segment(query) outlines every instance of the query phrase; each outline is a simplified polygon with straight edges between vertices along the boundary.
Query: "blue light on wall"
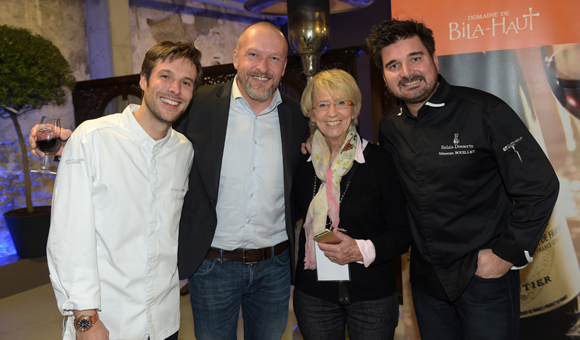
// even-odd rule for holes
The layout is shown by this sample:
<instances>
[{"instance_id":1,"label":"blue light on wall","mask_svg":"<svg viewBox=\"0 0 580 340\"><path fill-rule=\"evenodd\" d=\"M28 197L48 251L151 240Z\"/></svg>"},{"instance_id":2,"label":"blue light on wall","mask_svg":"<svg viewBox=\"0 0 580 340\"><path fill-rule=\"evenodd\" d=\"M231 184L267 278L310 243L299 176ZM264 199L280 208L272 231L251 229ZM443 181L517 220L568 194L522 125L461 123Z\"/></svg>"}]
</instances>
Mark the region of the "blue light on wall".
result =
<instances>
[{"instance_id":1,"label":"blue light on wall","mask_svg":"<svg viewBox=\"0 0 580 340\"><path fill-rule=\"evenodd\" d=\"M18 188L16 184L21 176L16 176L17 169L16 168L16 156L18 155L19 149L16 141L4 141L0 143L0 187L2 188L0 196L0 215L3 215L0 219L0 258L16 254L16 252L4 219L3 214L7 211L14 209L14 201L18 194Z\"/></svg>"},{"instance_id":2,"label":"blue light on wall","mask_svg":"<svg viewBox=\"0 0 580 340\"><path fill-rule=\"evenodd\" d=\"M18 258L3 215L5 212L26 206L24 188L25 186L20 157L20 151L17 140L12 141L4 141L0 142L0 248L0 266L8 263L15 262ZM51 175L35 174L31 174L32 188L32 200L34 206L51 205L53 185L55 176ZM28 151L28 159L31 169L40 167L42 160L41 158L32 156ZM28 136L25 136L26 143L28 147ZM55 164L50 164L51 168L55 169Z\"/></svg>"}]
</instances>

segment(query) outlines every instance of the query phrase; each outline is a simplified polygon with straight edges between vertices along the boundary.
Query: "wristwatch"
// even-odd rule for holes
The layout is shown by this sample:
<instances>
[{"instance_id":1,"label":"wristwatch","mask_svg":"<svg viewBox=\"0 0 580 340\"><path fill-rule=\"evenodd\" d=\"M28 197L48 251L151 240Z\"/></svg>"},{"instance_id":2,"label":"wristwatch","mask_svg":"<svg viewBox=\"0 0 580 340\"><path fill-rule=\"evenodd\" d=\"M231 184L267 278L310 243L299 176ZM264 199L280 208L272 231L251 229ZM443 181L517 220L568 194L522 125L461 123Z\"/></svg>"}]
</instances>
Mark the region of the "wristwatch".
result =
<instances>
[{"instance_id":1,"label":"wristwatch","mask_svg":"<svg viewBox=\"0 0 580 340\"><path fill-rule=\"evenodd\" d=\"M90 316L83 315L76 319L75 318L74 325L76 330L82 332L88 331L98 320L98 313L94 314L96 315Z\"/></svg>"}]
</instances>

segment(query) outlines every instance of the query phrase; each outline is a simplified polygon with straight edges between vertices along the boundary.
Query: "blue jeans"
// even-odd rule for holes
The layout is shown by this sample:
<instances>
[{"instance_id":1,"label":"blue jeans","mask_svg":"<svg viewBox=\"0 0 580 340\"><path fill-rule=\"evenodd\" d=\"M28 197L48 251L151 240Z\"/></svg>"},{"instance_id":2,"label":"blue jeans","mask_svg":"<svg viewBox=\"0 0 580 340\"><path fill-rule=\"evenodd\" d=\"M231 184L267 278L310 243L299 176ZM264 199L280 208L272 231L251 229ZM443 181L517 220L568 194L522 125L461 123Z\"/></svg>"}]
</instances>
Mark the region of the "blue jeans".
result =
<instances>
[{"instance_id":1,"label":"blue jeans","mask_svg":"<svg viewBox=\"0 0 580 340\"><path fill-rule=\"evenodd\" d=\"M518 271L511 270L502 277L494 279L485 279L474 275L467 287L460 297L452 302L437 299L416 289L412 290L414 307L422 340L510 340L519 340L519 326L520 306L519 275Z\"/></svg>"},{"instance_id":2,"label":"blue jeans","mask_svg":"<svg viewBox=\"0 0 580 340\"><path fill-rule=\"evenodd\" d=\"M204 260L199 268L189 280L191 306L193 314L195 338L199 340L236 340L240 305L242 309L244 332L245 339L274 340L280 340L286 328L289 309L290 285L290 258L288 249L277 256L252 264L247 265L240 262L229 262Z\"/></svg>"},{"instance_id":3,"label":"blue jeans","mask_svg":"<svg viewBox=\"0 0 580 340\"><path fill-rule=\"evenodd\" d=\"M382 299L366 301L356 301L344 306L311 296L295 289L293 294L294 310L300 331L304 340L345 340L345 330L347 326L350 340L392 340L398 323L399 312L397 296L394 292L391 296Z\"/></svg>"}]
</instances>

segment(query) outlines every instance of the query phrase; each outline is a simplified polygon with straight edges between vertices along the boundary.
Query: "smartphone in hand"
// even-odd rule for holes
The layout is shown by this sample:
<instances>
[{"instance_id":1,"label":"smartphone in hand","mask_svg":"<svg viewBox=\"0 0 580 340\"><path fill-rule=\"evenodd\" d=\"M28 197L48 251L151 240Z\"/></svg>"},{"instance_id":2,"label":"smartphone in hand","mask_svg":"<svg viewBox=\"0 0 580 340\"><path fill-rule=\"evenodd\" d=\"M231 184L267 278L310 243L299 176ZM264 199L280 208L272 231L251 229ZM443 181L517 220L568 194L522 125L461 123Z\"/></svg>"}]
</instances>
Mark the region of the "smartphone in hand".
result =
<instances>
[{"instance_id":1,"label":"smartphone in hand","mask_svg":"<svg viewBox=\"0 0 580 340\"><path fill-rule=\"evenodd\" d=\"M331 229L324 229L314 235L314 240L320 243L334 244L338 244L342 241L333 233Z\"/></svg>"}]
</instances>

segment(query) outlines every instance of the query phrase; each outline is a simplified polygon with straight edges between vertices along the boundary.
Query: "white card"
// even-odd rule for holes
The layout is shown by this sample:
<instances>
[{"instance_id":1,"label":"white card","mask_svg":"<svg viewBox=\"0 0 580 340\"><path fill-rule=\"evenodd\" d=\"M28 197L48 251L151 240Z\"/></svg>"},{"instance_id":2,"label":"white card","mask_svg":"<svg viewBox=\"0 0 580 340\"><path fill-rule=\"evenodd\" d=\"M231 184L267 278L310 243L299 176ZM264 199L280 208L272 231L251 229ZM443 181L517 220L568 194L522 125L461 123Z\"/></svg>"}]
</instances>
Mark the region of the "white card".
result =
<instances>
[{"instance_id":1,"label":"white card","mask_svg":"<svg viewBox=\"0 0 580 340\"><path fill-rule=\"evenodd\" d=\"M350 276L348 264L346 265L340 265L330 261L324 254L324 253L319 247L317 243L315 246L316 252L317 272L319 281L350 281Z\"/></svg>"}]
</instances>

